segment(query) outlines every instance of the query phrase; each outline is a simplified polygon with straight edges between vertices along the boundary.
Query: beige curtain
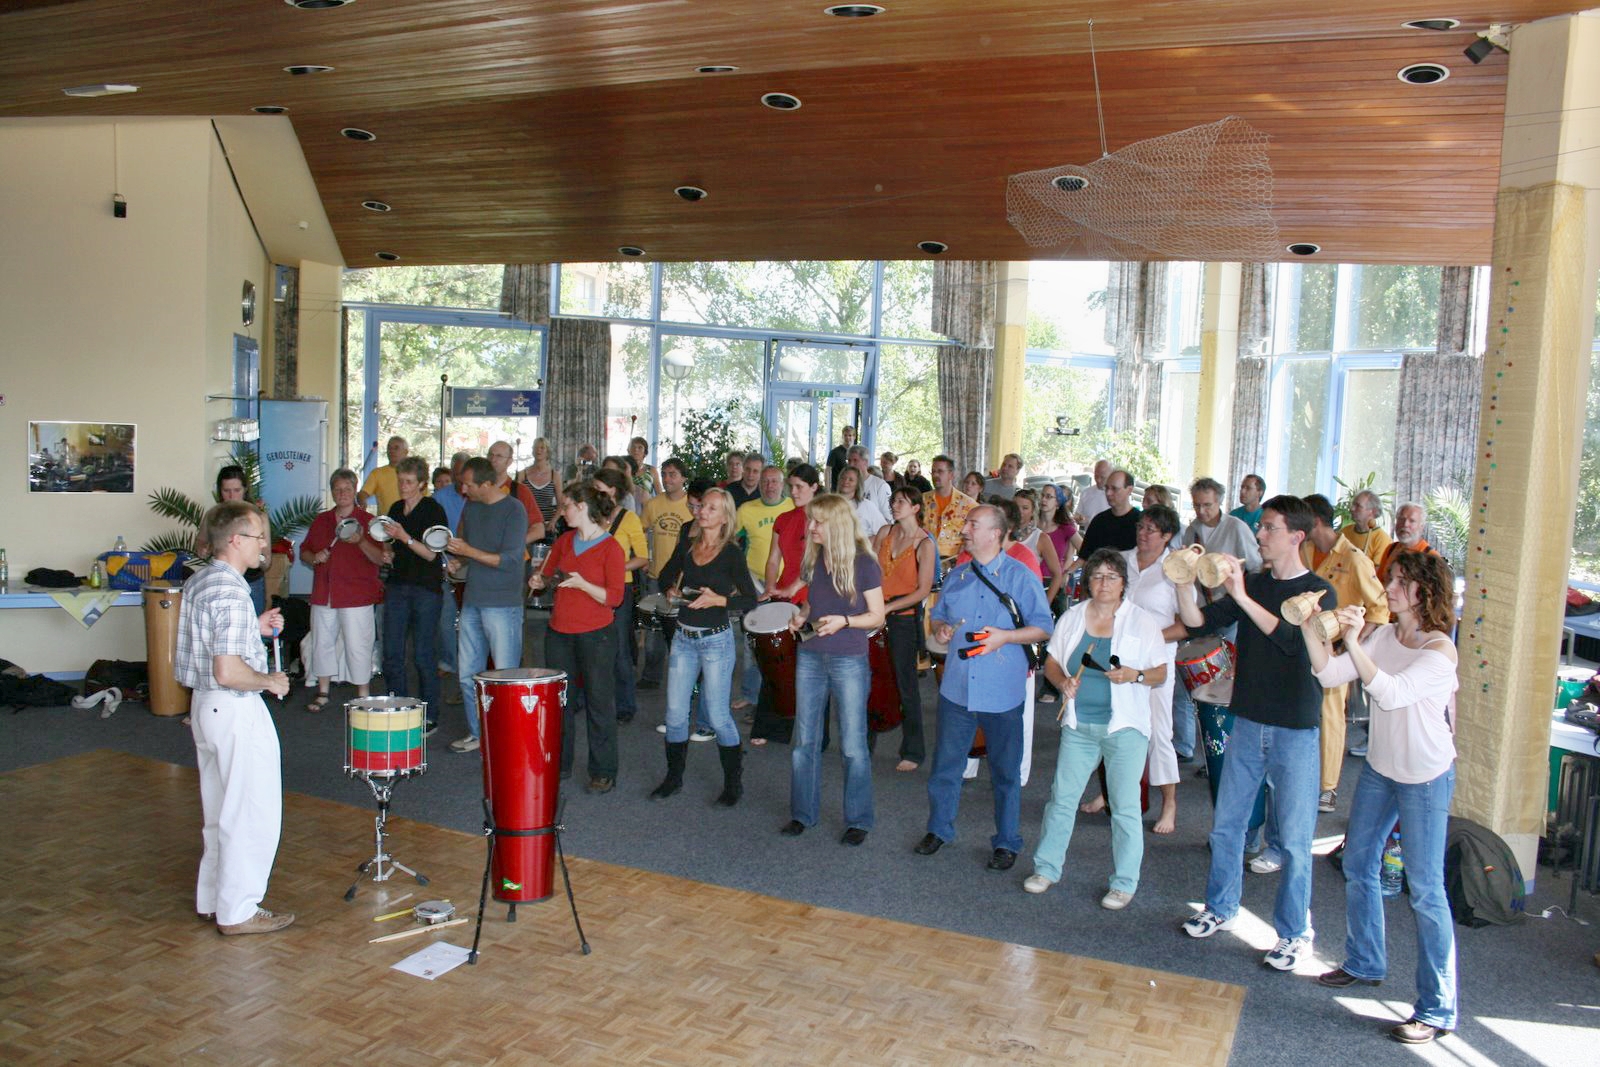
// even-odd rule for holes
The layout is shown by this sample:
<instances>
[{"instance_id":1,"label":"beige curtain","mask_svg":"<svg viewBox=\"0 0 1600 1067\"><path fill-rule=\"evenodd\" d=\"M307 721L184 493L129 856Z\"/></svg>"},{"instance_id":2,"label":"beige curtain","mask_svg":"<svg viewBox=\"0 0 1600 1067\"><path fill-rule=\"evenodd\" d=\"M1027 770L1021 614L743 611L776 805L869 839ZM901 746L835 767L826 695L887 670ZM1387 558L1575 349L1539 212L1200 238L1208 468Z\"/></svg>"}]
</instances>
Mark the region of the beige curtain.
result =
<instances>
[{"instance_id":1,"label":"beige curtain","mask_svg":"<svg viewBox=\"0 0 1600 1067\"><path fill-rule=\"evenodd\" d=\"M999 265L991 261L938 260L934 264L932 287L932 330L971 348L992 349L994 324L996 319Z\"/></svg>"},{"instance_id":2,"label":"beige curtain","mask_svg":"<svg viewBox=\"0 0 1600 1067\"><path fill-rule=\"evenodd\" d=\"M967 470L978 470L986 449L986 436L989 419L990 375L993 349L946 346L938 349L938 379L943 451L954 460L957 479Z\"/></svg>"},{"instance_id":3,"label":"beige curtain","mask_svg":"<svg viewBox=\"0 0 1600 1067\"><path fill-rule=\"evenodd\" d=\"M504 266L500 310L522 321L543 325L550 324L551 267L546 264L508 264Z\"/></svg>"},{"instance_id":4,"label":"beige curtain","mask_svg":"<svg viewBox=\"0 0 1600 1067\"><path fill-rule=\"evenodd\" d=\"M1236 363L1232 434L1228 471L1214 474L1233 490L1243 476L1250 473L1260 473L1265 465L1268 415L1268 389L1271 361L1267 357L1241 355Z\"/></svg>"},{"instance_id":5,"label":"beige curtain","mask_svg":"<svg viewBox=\"0 0 1600 1067\"><path fill-rule=\"evenodd\" d=\"M589 443L604 451L611 357L611 327L602 321L555 318L550 324L548 374L542 398L542 429L556 461L563 465L574 460L581 445Z\"/></svg>"},{"instance_id":6,"label":"beige curtain","mask_svg":"<svg viewBox=\"0 0 1600 1067\"><path fill-rule=\"evenodd\" d=\"M1403 359L1396 419L1394 484L1396 504L1423 500L1430 491L1443 485L1467 488L1474 469L1479 417L1482 365L1476 356L1458 353L1410 353Z\"/></svg>"},{"instance_id":7,"label":"beige curtain","mask_svg":"<svg viewBox=\"0 0 1600 1067\"><path fill-rule=\"evenodd\" d=\"M1106 296L1105 340L1114 348L1116 355L1116 390L1112 410L1112 428L1118 430L1130 429L1159 416L1160 376L1149 357L1164 347L1166 332L1168 267L1166 263L1131 263L1113 262L1109 264Z\"/></svg>"},{"instance_id":8,"label":"beige curtain","mask_svg":"<svg viewBox=\"0 0 1600 1067\"><path fill-rule=\"evenodd\" d=\"M1270 339L1270 302L1271 290L1268 265L1261 263L1244 263L1242 267L1239 312L1239 356L1251 356L1264 354Z\"/></svg>"},{"instance_id":9,"label":"beige curtain","mask_svg":"<svg viewBox=\"0 0 1600 1067\"><path fill-rule=\"evenodd\" d=\"M1474 268L1459 266L1442 268L1438 331L1436 351L1441 354L1464 353L1468 351L1471 336Z\"/></svg>"}]
</instances>

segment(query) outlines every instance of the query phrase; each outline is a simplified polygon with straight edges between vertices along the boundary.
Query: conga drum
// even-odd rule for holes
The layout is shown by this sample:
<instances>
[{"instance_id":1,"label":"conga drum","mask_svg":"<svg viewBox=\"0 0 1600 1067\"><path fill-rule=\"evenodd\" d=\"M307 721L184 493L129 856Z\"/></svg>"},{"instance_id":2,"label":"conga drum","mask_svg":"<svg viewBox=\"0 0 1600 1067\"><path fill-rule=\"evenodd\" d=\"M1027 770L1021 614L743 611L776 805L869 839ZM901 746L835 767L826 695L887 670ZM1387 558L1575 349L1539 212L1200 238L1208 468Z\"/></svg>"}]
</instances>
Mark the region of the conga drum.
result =
<instances>
[{"instance_id":1,"label":"conga drum","mask_svg":"<svg viewBox=\"0 0 1600 1067\"><path fill-rule=\"evenodd\" d=\"M789 629L789 622L800 610L795 604L771 600L744 614L743 624L760 672L770 687L776 712L781 718L793 720L796 713L795 696L796 686L795 673L798 639Z\"/></svg>"},{"instance_id":2,"label":"conga drum","mask_svg":"<svg viewBox=\"0 0 1600 1067\"><path fill-rule=\"evenodd\" d=\"M556 813L558 801L563 709L566 701L567 675L551 669L513 668L482 672L473 677L481 718L481 748L485 793L489 801L493 825L492 898L512 904L542 901L552 895Z\"/></svg>"},{"instance_id":3,"label":"conga drum","mask_svg":"<svg viewBox=\"0 0 1600 1067\"><path fill-rule=\"evenodd\" d=\"M876 733L892 731L900 726L903 720L899 686L896 679L889 647L887 625L870 632L868 636L868 655L870 678L867 712L869 731Z\"/></svg>"},{"instance_id":4,"label":"conga drum","mask_svg":"<svg viewBox=\"0 0 1600 1067\"><path fill-rule=\"evenodd\" d=\"M147 660L150 696L149 707L155 715L176 716L189 712L190 694L188 689L179 684L175 676L175 656L182 591L182 584L163 580L151 580L142 586L142 598L147 644Z\"/></svg>"}]
</instances>

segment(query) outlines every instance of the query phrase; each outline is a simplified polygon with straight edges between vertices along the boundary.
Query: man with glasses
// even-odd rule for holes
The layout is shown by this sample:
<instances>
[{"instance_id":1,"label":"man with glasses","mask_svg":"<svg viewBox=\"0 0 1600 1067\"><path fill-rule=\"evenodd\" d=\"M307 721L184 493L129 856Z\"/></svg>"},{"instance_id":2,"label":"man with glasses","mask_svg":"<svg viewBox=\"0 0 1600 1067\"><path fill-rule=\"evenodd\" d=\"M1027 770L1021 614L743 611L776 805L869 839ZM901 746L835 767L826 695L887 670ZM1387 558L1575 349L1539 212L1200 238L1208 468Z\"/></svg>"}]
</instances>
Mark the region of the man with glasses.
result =
<instances>
[{"instance_id":1,"label":"man with glasses","mask_svg":"<svg viewBox=\"0 0 1600 1067\"><path fill-rule=\"evenodd\" d=\"M283 629L281 610L255 614L243 572L264 565L268 551L267 520L253 504L232 500L213 507L202 520L202 531L212 551L211 561L186 582L180 604L174 670L177 681L192 689L189 723L196 749L203 814L203 851L196 888L196 909L202 919L215 921L221 935L268 934L292 924L294 915L261 909L280 837L282 804L281 761L278 734L260 693L267 690L282 699L290 688L286 673L269 672L263 637Z\"/></svg>"},{"instance_id":2,"label":"man with glasses","mask_svg":"<svg viewBox=\"0 0 1600 1067\"><path fill-rule=\"evenodd\" d=\"M1189 486L1196 519L1185 528L1180 540L1182 546L1199 545L1209 552L1217 552L1243 559L1247 571L1257 571L1261 565L1261 555L1258 549L1256 535L1244 521L1232 514L1223 514L1225 490L1221 483L1209 477L1201 477Z\"/></svg>"},{"instance_id":3,"label":"man with glasses","mask_svg":"<svg viewBox=\"0 0 1600 1067\"><path fill-rule=\"evenodd\" d=\"M1007 526L1002 510L982 504L971 509L963 526L963 540L973 559L951 571L931 615L937 637L951 649L939 688L937 740L927 788L930 805L927 833L913 849L919 855L931 855L953 840L963 772L976 728L983 727L988 751L996 826L988 870L1010 870L1023 843L1019 827L1021 776L1026 688L1032 681L1023 644L1045 641L1050 637L1051 618L1041 582L1034 572L1002 550ZM1015 604L1023 621L1019 628L996 592L1004 592Z\"/></svg>"},{"instance_id":4,"label":"man with glasses","mask_svg":"<svg viewBox=\"0 0 1600 1067\"><path fill-rule=\"evenodd\" d=\"M1237 661L1231 709L1234 721L1217 788L1204 910L1182 924L1189 937L1205 938L1233 926L1240 907L1246 830L1264 779L1272 784L1283 866L1272 920L1279 940L1263 959L1268 966L1290 972L1311 953L1314 934L1310 925L1311 847L1317 814L1322 688L1311 673L1309 657L1298 628L1281 619L1280 608L1286 599L1313 590L1333 604L1333 587L1305 567L1300 548L1314 525L1312 509L1300 498L1280 495L1265 502L1258 540L1265 571L1248 575L1237 558L1226 583L1227 597L1201 608L1192 581L1178 585L1178 606L1186 630L1175 625L1168 634L1197 636L1237 624Z\"/></svg>"},{"instance_id":5,"label":"man with glasses","mask_svg":"<svg viewBox=\"0 0 1600 1067\"><path fill-rule=\"evenodd\" d=\"M1088 526L1078 553L1080 558L1086 559L1099 549L1108 548L1125 551L1135 548L1137 543L1137 524L1142 511L1132 505L1133 478L1127 471L1118 469L1110 472L1105 479L1104 490L1109 506L1094 517Z\"/></svg>"}]
</instances>

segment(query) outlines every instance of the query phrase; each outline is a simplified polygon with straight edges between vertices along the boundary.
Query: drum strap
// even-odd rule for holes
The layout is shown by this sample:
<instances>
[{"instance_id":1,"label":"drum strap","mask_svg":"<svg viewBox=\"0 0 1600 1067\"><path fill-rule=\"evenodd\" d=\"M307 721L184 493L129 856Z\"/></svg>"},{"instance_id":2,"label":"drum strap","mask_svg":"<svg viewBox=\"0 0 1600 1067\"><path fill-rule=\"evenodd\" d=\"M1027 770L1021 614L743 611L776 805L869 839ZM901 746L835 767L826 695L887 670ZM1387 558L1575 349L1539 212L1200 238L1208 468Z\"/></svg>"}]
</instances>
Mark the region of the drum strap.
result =
<instances>
[{"instance_id":1,"label":"drum strap","mask_svg":"<svg viewBox=\"0 0 1600 1067\"><path fill-rule=\"evenodd\" d=\"M1025 624L1023 617L1013 598L995 586L984 572L978 561L975 557L970 562L972 571L997 597L1011 617L1014 629L1022 629ZM1044 656L1037 644L1027 642L1023 646L1030 672L1042 668Z\"/></svg>"},{"instance_id":2,"label":"drum strap","mask_svg":"<svg viewBox=\"0 0 1600 1067\"><path fill-rule=\"evenodd\" d=\"M512 830L497 828L492 829L492 834L496 836L517 837L531 837L544 836L559 833L561 829L558 825L543 828L524 830Z\"/></svg>"}]
</instances>

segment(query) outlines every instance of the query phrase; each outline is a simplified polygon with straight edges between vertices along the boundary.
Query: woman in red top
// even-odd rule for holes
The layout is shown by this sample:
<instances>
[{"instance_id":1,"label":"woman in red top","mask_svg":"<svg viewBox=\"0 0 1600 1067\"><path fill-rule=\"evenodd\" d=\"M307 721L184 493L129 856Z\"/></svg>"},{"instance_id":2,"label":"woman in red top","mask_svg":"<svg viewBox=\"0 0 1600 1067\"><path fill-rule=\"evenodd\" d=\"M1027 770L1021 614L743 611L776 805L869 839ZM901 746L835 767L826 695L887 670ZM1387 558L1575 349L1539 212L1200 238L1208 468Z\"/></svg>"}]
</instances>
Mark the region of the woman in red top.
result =
<instances>
[{"instance_id":1,"label":"woman in red top","mask_svg":"<svg viewBox=\"0 0 1600 1067\"><path fill-rule=\"evenodd\" d=\"M787 476L787 486L795 508L779 516L774 524L770 551L764 574L766 589L759 600L777 599L805 603L807 586L800 572L806 544L807 506L820 488L820 471L811 464L801 463Z\"/></svg>"},{"instance_id":2,"label":"woman in red top","mask_svg":"<svg viewBox=\"0 0 1600 1067\"><path fill-rule=\"evenodd\" d=\"M545 657L549 667L567 673L569 693L564 709L561 768L562 778L570 777L575 751L574 723L577 692L585 696L589 779L588 792L600 794L614 789L618 769L614 688L615 635L611 628L614 611L622 602L626 561L622 546L606 531L618 503L585 481L566 493L560 511L569 529L558 538L539 571L530 577L529 588L539 592L548 582L555 583L555 597L546 637Z\"/></svg>"},{"instance_id":3,"label":"woman in red top","mask_svg":"<svg viewBox=\"0 0 1600 1067\"><path fill-rule=\"evenodd\" d=\"M310 652L306 674L317 679L318 694L307 706L307 711L317 713L328 703L330 684L335 677L355 683L359 697L368 697L374 669L375 606L384 599L378 567L383 550L366 532L373 517L356 504L357 478L352 469L340 468L329 478L334 507L315 517L299 549L300 559L314 570L311 610ZM338 537L341 524L355 535L348 540Z\"/></svg>"}]
</instances>

